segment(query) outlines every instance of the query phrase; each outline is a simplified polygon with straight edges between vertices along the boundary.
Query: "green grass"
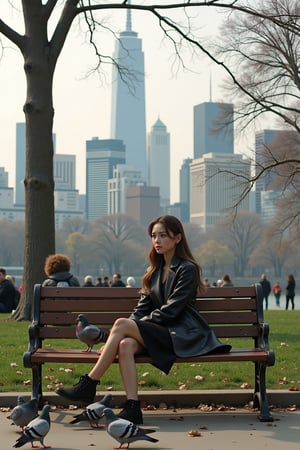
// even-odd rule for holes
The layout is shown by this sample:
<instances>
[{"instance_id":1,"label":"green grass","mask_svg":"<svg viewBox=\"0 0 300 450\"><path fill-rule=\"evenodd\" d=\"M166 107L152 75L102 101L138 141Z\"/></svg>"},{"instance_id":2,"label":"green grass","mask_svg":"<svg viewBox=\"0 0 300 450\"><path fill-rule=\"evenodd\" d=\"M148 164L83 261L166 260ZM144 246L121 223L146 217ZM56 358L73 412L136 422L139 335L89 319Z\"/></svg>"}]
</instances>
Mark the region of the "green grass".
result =
<instances>
[{"instance_id":1,"label":"green grass","mask_svg":"<svg viewBox=\"0 0 300 450\"><path fill-rule=\"evenodd\" d=\"M177 389L183 384L189 389L239 389L243 383L247 383L253 388L254 378L253 363L229 363L175 364L167 377L151 365L143 364L138 365L138 378L140 385L140 390ZM270 324L270 334L269 338L270 346L275 352L276 358L275 366L267 369L267 389L287 389L294 385L300 389L300 331L299 327L300 311L276 311L270 310L265 312L265 320ZM8 316L3 314L0 317L0 345L1 359L0 392L19 391L31 392L31 386L25 384L26 380L31 380L31 370L23 367L23 352L27 350L28 340L28 322L18 322L7 320ZM79 364L72 366L58 363L51 366L45 364L43 370L44 382L43 391L54 390L57 382L62 382L66 385L74 384L78 379L80 375L89 372L90 365ZM101 390L111 386L113 390L123 390L117 364L113 364L101 381ZM61 341L51 342L51 346L82 348L82 344L75 340L73 341L68 340L65 344ZM252 344L241 339L236 342L234 346L246 347ZM70 372L64 372L68 368L73 370ZM194 377L202 377L199 381Z\"/></svg>"}]
</instances>

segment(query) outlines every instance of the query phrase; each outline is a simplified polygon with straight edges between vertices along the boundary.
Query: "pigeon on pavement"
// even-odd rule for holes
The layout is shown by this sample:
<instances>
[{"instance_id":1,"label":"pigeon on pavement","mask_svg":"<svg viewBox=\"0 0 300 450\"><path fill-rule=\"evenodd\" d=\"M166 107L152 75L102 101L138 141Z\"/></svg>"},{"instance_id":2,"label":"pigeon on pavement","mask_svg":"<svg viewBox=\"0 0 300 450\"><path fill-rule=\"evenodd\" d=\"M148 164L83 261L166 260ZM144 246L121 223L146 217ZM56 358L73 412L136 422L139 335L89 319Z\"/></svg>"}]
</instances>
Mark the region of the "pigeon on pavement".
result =
<instances>
[{"instance_id":1,"label":"pigeon on pavement","mask_svg":"<svg viewBox=\"0 0 300 450\"><path fill-rule=\"evenodd\" d=\"M112 399L112 394L106 394L101 400L88 405L82 413L75 415L73 419L70 423L73 424L78 423L84 421L89 421L92 428L93 427L100 427L99 422L104 416L103 412L105 408L109 407Z\"/></svg>"},{"instance_id":2,"label":"pigeon on pavement","mask_svg":"<svg viewBox=\"0 0 300 450\"><path fill-rule=\"evenodd\" d=\"M76 320L77 325L76 326L76 337L81 341L87 345L85 352L90 352L95 344L97 344L100 342L106 342L108 335L109 334L103 331L95 325L89 323L87 319L83 314L79 314Z\"/></svg>"},{"instance_id":3,"label":"pigeon on pavement","mask_svg":"<svg viewBox=\"0 0 300 450\"><path fill-rule=\"evenodd\" d=\"M23 396L19 396L17 401L18 403L12 410L10 414L7 419L11 420L14 424L22 428L22 429L33 419L38 416L38 399L34 398L25 403Z\"/></svg>"},{"instance_id":4,"label":"pigeon on pavement","mask_svg":"<svg viewBox=\"0 0 300 450\"><path fill-rule=\"evenodd\" d=\"M154 443L158 442L158 439L153 438L147 435L156 431L155 429L150 429L142 428L130 421L118 417L114 413L110 408L105 408L104 413L106 420L106 427L108 434L121 444L120 446L114 448L129 448L130 443L140 440L145 440Z\"/></svg>"},{"instance_id":5,"label":"pigeon on pavement","mask_svg":"<svg viewBox=\"0 0 300 450\"><path fill-rule=\"evenodd\" d=\"M21 447L27 443L31 442L32 447L34 448L33 441L39 441L43 448L50 448L44 444L44 440L50 429L50 417L49 413L51 406L46 404L43 408L41 415L30 421L27 426L23 430L21 435L13 446L15 448Z\"/></svg>"}]
</instances>

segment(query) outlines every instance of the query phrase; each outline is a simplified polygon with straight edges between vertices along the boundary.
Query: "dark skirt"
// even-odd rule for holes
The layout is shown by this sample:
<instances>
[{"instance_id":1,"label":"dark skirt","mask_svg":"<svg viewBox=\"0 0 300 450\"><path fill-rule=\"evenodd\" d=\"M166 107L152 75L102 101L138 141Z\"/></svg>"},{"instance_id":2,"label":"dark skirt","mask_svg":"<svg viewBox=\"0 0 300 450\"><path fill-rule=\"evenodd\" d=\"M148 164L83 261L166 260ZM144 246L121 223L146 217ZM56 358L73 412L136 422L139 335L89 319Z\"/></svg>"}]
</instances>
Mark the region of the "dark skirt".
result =
<instances>
[{"instance_id":1,"label":"dark skirt","mask_svg":"<svg viewBox=\"0 0 300 450\"><path fill-rule=\"evenodd\" d=\"M176 358L171 338L169 332L167 328L156 324L151 322L141 321L135 321L138 327L141 335L144 341L147 353L153 360L152 364L159 369L165 373L168 374Z\"/></svg>"}]
</instances>

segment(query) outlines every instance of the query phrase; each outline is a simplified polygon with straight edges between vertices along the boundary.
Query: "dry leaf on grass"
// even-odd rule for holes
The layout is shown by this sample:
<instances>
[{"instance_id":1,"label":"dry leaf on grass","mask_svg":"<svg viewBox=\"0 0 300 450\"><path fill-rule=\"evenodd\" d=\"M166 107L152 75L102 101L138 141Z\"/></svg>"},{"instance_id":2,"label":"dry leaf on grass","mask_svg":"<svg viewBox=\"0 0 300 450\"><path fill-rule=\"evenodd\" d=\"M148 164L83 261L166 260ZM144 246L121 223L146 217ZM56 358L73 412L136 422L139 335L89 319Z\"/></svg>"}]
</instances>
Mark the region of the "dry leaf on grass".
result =
<instances>
[{"instance_id":1,"label":"dry leaf on grass","mask_svg":"<svg viewBox=\"0 0 300 450\"><path fill-rule=\"evenodd\" d=\"M251 388L251 384L247 382L245 382L239 387L243 389L247 389Z\"/></svg>"}]
</instances>

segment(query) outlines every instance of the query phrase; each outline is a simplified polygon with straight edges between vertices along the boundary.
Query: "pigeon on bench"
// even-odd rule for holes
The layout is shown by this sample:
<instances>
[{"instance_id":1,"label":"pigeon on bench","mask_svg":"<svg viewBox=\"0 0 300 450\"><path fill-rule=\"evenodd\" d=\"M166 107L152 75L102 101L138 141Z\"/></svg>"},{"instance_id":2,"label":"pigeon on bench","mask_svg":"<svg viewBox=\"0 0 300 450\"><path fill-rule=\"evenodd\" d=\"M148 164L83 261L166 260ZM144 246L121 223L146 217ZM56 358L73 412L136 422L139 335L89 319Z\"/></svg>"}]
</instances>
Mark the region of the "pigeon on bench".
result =
<instances>
[{"instance_id":1,"label":"pigeon on bench","mask_svg":"<svg viewBox=\"0 0 300 450\"><path fill-rule=\"evenodd\" d=\"M76 320L77 325L76 326L76 336L79 340L87 345L85 352L89 352L92 350L93 346L101 342L106 342L108 337L108 332L103 331L95 325L89 323L87 319L83 314L79 314Z\"/></svg>"}]
</instances>

